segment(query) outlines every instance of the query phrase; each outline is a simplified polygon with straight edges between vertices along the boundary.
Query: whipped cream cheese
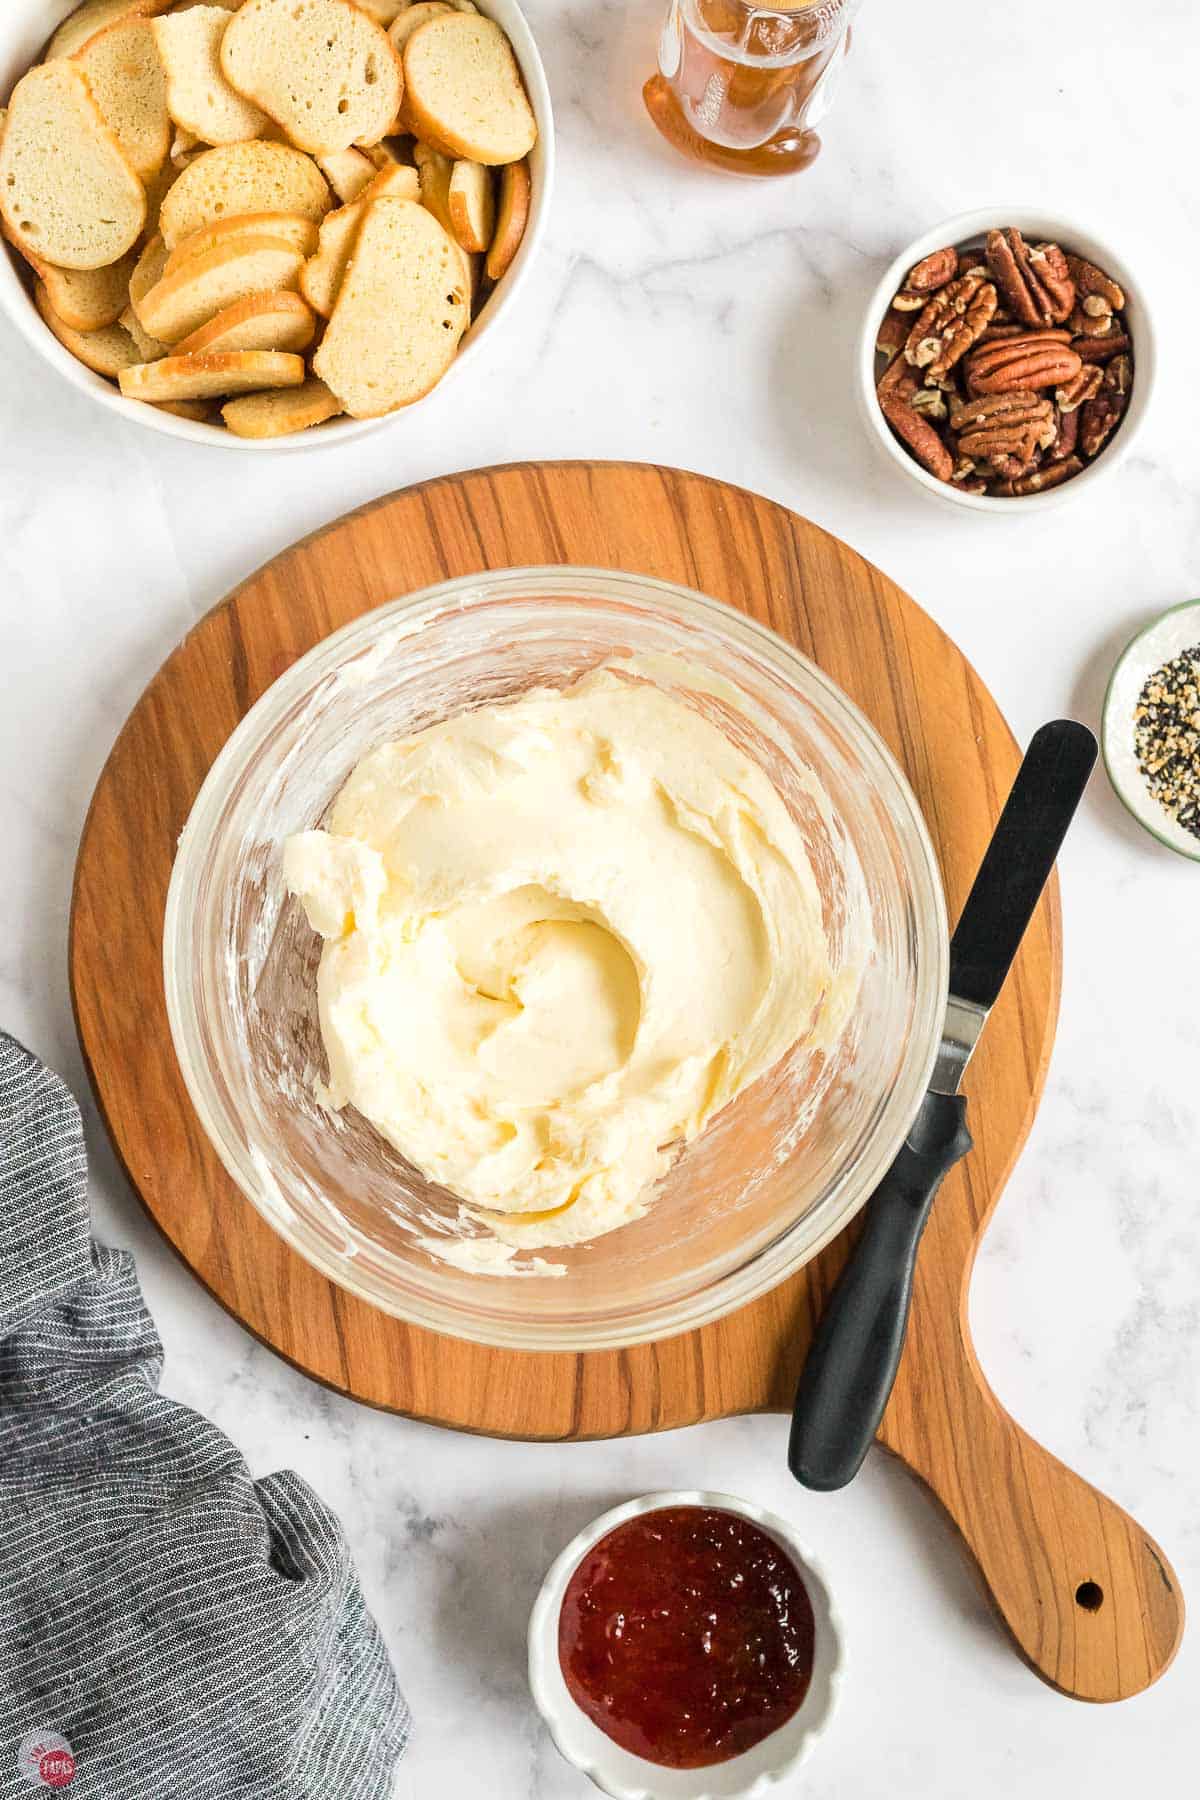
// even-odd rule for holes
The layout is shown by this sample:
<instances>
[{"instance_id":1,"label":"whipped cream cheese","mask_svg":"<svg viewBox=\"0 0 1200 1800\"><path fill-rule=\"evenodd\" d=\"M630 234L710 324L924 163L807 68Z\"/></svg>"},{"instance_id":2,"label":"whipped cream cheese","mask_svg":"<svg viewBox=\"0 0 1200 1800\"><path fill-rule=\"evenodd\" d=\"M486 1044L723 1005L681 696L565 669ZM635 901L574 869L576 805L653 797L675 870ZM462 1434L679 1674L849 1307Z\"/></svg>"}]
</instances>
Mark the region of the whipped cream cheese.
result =
<instances>
[{"instance_id":1,"label":"whipped cream cheese","mask_svg":"<svg viewBox=\"0 0 1200 1800\"><path fill-rule=\"evenodd\" d=\"M640 1216L678 1149L838 1005L817 887L801 833L767 774L695 707L649 683L602 669L564 690L543 689L459 715L366 755L338 795L326 828L293 836L284 847L283 877L325 942L318 977L319 1017L329 1065L327 1104L353 1107L430 1179L457 1194L500 1243L518 1248L582 1243Z\"/></svg>"}]
</instances>

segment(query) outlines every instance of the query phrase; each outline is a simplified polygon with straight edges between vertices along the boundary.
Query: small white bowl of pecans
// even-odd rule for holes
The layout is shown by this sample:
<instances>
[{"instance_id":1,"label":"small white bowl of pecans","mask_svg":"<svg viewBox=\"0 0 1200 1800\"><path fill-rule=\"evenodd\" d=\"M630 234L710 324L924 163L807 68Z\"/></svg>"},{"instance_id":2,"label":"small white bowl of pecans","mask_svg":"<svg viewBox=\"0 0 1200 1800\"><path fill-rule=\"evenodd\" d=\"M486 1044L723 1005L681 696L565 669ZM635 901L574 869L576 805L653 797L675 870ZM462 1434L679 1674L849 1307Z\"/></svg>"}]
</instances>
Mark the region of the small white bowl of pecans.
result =
<instances>
[{"instance_id":1,"label":"small white bowl of pecans","mask_svg":"<svg viewBox=\"0 0 1200 1800\"><path fill-rule=\"evenodd\" d=\"M887 457L933 497L977 512L1014 513L1079 494L1129 452L1146 414L1155 373L1155 337L1144 299L1117 254L1093 235L1062 218L1024 208L998 206L958 215L927 231L896 258L871 296L858 349L858 390L869 430Z\"/></svg>"}]
</instances>

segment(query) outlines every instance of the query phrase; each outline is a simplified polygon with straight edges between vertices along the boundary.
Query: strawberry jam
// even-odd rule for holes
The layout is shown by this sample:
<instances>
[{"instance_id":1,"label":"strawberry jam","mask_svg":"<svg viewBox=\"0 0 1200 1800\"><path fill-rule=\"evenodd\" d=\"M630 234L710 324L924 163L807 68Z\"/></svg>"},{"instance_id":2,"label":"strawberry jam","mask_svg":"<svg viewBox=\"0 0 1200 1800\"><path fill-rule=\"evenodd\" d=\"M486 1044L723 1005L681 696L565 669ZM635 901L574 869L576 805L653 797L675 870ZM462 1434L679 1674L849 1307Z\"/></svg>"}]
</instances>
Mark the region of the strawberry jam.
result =
<instances>
[{"instance_id":1,"label":"strawberry jam","mask_svg":"<svg viewBox=\"0 0 1200 1800\"><path fill-rule=\"evenodd\" d=\"M774 1539L743 1517L723 1510L680 1505L635 1516L606 1535L584 1556L567 1586L559 1621L559 1657L564 1679L575 1702L620 1747L660 1766L688 1770L723 1762L751 1748L791 1718L805 1697L813 1669L815 1619L797 1567Z\"/></svg>"}]
</instances>

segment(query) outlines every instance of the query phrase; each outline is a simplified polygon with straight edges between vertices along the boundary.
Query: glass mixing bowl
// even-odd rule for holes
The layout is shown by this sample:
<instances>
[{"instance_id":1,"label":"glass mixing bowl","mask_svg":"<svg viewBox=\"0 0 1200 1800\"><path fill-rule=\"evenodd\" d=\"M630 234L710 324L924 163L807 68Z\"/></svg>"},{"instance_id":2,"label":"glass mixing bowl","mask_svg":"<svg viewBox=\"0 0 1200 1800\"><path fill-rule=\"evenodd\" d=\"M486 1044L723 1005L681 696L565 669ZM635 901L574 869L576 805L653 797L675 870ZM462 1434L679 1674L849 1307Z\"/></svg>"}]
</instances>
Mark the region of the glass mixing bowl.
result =
<instances>
[{"instance_id":1,"label":"glass mixing bowl","mask_svg":"<svg viewBox=\"0 0 1200 1800\"><path fill-rule=\"evenodd\" d=\"M317 1269L364 1300L425 1328L522 1351L619 1347L693 1329L757 1297L807 1262L856 1214L896 1154L929 1078L945 1006L948 954L944 902L933 850L913 793L874 730L828 678L779 637L710 597L662 582L613 572L559 567L502 571L459 579L382 606L321 643L286 672L245 717L210 770L181 839L167 903L163 967L174 1046L198 1117L232 1179L268 1222ZM281 847L288 834L320 824L346 778L367 750L457 712L631 658L638 672L709 715L770 774L806 837L821 894L836 978L862 979L838 1047L827 1054L802 1040L681 1152L643 1218L583 1246L543 1253L567 1271L561 1277L517 1279L457 1269L424 1246L457 1229L458 1201L405 1162L355 1111L325 1112L312 1089L326 1070L315 1003L320 942L280 880Z\"/></svg>"}]
</instances>

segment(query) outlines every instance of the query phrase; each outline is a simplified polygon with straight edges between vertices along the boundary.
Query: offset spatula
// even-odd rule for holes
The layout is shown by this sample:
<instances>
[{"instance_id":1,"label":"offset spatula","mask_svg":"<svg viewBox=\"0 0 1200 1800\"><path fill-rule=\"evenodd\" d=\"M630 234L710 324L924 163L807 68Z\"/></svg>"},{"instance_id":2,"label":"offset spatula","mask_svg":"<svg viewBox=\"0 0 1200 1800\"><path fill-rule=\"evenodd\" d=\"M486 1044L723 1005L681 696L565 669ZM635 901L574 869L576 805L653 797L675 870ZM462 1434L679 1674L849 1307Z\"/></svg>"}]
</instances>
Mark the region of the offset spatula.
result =
<instances>
[{"instance_id":1,"label":"offset spatula","mask_svg":"<svg viewBox=\"0 0 1200 1800\"><path fill-rule=\"evenodd\" d=\"M868 1204L862 1234L818 1324L795 1396L789 1451L790 1470L803 1485L820 1491L841 1488L855 1476L875 1435L894 1385L907 1326L916 1253L932 1201L947 1171L972 1148L960 1085L978 1037L1004 982L1094 766L1098 747L1090 730L1074 721L1060 720L1041 727L1030 744L950 943L949 997L941 1041L930 1084L904 1145Z\"/></svg>"}]
</instances>

